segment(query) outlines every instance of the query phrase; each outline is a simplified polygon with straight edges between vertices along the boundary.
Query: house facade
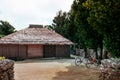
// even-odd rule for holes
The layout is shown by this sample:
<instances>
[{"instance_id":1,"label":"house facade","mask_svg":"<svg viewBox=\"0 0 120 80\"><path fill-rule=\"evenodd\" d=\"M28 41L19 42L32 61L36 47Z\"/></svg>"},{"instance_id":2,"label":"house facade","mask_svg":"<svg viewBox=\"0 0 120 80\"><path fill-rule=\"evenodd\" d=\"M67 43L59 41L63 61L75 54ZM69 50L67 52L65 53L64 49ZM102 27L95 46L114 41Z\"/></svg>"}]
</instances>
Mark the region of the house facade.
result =
<instances>
[{"instance_id":1,"label":"house facade","mask_svg":"<svg viewBox=\"0 0 120 80\"><path fill-rule=\"evenodd\" d=\"M63 37L54 31L49 30L45 28L44 29L42 25L30 25L28 28L21 30L6 36L0 39L0 56L4 56L8 58L24 58L22 59L37 57L42 57L40 58L49 57L69 57L70 55L70 45L73 45L73 43L69 40Z\"/></svg>"}]
</instances>

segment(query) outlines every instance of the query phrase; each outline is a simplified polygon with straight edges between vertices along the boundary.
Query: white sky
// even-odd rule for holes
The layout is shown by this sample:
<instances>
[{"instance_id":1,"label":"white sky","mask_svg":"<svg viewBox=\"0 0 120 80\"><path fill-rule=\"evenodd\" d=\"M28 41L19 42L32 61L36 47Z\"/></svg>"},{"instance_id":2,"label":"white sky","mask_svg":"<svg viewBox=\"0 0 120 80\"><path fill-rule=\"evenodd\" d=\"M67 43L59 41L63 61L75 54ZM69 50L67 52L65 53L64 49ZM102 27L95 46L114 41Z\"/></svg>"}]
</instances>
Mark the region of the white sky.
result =
<instances>
[{"instance_id":1,"label":"white sky","mask_svg":"<svg viewBox=\"0 0 120 80\"><path fill-rule=\"evenodd\" d=\"M25 28L29 26L29 24L38 24L47 25L51 25L53 19L56 15L56 13L60 10L68 12L70 10L72 2L74 1L72 0L0 0L0 20L8 21L8 22L16 28L16 30L19 30Z\"/></svg>"}]
</instances>

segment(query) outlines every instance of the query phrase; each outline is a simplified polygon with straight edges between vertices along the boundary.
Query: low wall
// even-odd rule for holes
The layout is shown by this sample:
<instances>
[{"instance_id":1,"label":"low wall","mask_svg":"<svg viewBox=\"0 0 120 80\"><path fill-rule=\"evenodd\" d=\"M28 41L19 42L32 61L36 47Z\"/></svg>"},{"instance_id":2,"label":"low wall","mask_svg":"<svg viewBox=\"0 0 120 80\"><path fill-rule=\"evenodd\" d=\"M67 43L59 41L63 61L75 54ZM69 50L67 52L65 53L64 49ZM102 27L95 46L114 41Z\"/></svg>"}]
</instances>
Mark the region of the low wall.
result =
<instances>
[{"instance_id":1,"label":"low wall","mask_svg":"<svg viewBox=\"0 0 120 80\"><path fill-rule=\"evenodd\" d=\"M101 69L101 73L99 77L99 80L120 80L120 60L118 59L114 59L112 60L103 60L102 63L103 67Z\"/></svg>"},{"instance_id":2,"label":"low wall","mask_svg":"<svg viewBox=\"0 0 120 80\"><path fill-rule=\"evenodd\" d=\"M14 61L7 59L3 59L5 60L1 60L0 63L0 80L15 80L14 77Z\"/></svg>"}]
</instances>

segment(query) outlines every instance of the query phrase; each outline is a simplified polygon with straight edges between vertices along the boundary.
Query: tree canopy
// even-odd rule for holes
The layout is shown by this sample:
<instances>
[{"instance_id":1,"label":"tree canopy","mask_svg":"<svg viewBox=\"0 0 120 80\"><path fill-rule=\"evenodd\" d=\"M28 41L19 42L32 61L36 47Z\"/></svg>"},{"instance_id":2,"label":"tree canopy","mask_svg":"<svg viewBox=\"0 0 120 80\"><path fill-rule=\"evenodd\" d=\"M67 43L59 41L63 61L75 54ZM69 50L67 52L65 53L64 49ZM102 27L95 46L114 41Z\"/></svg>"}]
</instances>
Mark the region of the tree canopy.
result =
<instances>
[{"instance_id":1,"label":"tree canopy","mask_svg":"<svg viewBox=\"0 0 120 80\"><path fill-rule=\"evenodd\" d=\"M12 33L15 32L15 28L8 22L6 21L2 21L1 19L0 24L0 37L3 37L4 36Z\"/></svg>"},{"instance_id":2,"label":"tree canopy","mask_svg":"<svg viewBox=\"0 0 120 80\"><path fill-rule=\"evenodd\" d=\"M87 0L89 5L92 5L89 8L91 9L89 13L90 16L89 16L87 20L88 20L89 23L93 28L94 29L102 35L104 36L104 45L106 49L107 50L111 53L113 57L120 57L120 33L119 35L120 29L120 13L119 15L120 11L120 1L118 0Z\"/></svg>"},{"instance_id":3,"label":"tree canopy","mask_svg":"<svg viewBox=\"0 0 120 80\"><path fill-rule=\"evenodd\" d=\"M68 25L69 21L69 13L65 12L63 12L60 10L54 18L53 21L52 25L52 29L55 30L55 31L63 36L68 38L68 27L69 23Z\"/></svg>"},{"instance_id":4,"label":"tree canopy","mask_svg":"<svg viewBox=\"0 0 120 80\"><path fill-rule=\"evenodd\" d=\"M112 54L113 57L120 57L120 33L119 35L120 29L120 14L119 16L120 10L120 1L118 0L74 0L72 6L71 5L71 9L68 13L60 11L59 11L58 15L54 18L53 23L54 30L59 33L65 37L69 38L72 41L79 44L81 48L91 48L95 50L99 47L100 49L101 47L101 53L102 51L103 46L104 48L105 49ZM102 52L101 55L102 57Z\"/></svg>"}]
</instances>

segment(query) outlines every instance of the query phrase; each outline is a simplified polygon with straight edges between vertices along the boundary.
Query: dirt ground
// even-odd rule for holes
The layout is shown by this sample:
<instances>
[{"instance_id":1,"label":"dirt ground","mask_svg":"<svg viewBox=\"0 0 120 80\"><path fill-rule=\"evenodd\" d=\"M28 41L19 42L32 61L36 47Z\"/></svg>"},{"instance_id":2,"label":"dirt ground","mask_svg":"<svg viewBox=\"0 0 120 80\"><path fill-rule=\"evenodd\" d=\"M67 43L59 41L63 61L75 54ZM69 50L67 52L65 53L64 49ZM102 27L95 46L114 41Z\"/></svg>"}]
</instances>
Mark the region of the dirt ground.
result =
<instances>
[{"instance_id":1,"label":"dirt ground","mask_svg":"<svg viewBox=\"0 0 120 80\"><path fill-rule=\"evenodd\" d=\"M74 59L61 59L55 60L57 59L51 60L39 60L33 59L35 60L28 60L17 62L15 62L15 80L98 80L99 73L100 72L99 69L100 68L88 69L83 66L75 66L74 63Z\"/></svg>"}]
</instances>

